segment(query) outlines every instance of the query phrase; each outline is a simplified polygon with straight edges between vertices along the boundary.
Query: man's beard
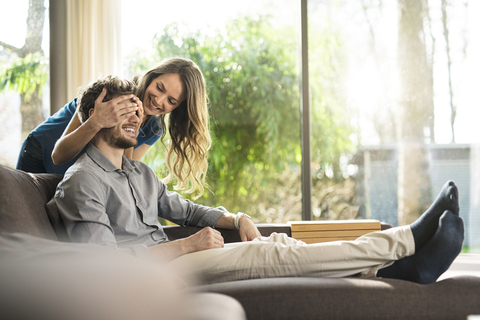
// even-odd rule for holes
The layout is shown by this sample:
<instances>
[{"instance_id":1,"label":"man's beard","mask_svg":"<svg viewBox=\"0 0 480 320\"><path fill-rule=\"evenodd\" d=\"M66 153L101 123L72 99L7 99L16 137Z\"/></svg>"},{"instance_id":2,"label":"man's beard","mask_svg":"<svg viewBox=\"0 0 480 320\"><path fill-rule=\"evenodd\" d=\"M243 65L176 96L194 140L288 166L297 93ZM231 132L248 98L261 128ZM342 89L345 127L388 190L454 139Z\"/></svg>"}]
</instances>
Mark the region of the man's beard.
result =
<instances>
[{"instance_id":1,"label":"man's beard","mask_svg":"<svg viewBox=\"0 0 480 320\"><path fill-rule=\"evenodd\" d=\"M129 139L126 137L121 136L117 135L115 131L117 129L114 127L110 128L104 128L101 130L105 141L107 144L113 147L121 149L128 149L128 148L137 146L139 140L135 139Z\"/></svg>"}]
</instances>

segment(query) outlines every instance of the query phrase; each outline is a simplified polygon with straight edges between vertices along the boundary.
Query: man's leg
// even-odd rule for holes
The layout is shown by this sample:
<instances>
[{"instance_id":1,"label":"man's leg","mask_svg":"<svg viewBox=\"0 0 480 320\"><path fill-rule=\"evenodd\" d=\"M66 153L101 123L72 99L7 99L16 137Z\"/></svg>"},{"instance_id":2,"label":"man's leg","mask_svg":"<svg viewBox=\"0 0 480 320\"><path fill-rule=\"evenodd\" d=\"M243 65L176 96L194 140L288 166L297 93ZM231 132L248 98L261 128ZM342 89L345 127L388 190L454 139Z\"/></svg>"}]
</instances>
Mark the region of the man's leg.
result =
<instances>
[{"instance_id":1,"label":"man's leg","mask_svg":"<svg viewBox=\"0 0 480 320\"><path fill-rule=\"evenodd\" d=\"M417 253L431 238L432 238L436 231L439 224L439 219L445 210L449 210L458 217L459 213L458 190L453 181L448 181L442 188L434 202L426 212L418 219L410 225L412 230L413 236L415 240L415 249Z\"/></svg>"},{"instance_id":2,"label":"man's leg","mask_svg":"<svg viewBox=\"0 0 480 320\"><path fill-rule=\"evenodd\" d=\"M433 237L417 252L413 255L399 260L392 265L378 271L377 276L385 278L391 278L412 281L417 283L426 284L435 282L450 266L453 261L461 251L464 238L464 229L463 220L457 215L448 210L440 217L438 227Z\"/></svg>"},{"instance_id":3,"label":"man's leg","mask_svg":"<svg viewBox=\"0 0 480 320\"><path fill-rule=\"evenodd\" d=\"M227 244L224 248L207 250L184 255L171 262L175 271L186 265L193 269L186 271L190 274L201 275L206 282L219 282L243 279L294 276L335 277L342 277L354 275L360 273L364 275L375 275L377 271L397 260L413 255L416 247L421 248L429 241L437 228L441 214L446 210L452 210L458 214L458 201L457 190L452 181L445 185L432 206L412 226L404 226L390 229L380 232L374 232L361 237L354 241L339 241L307 245L281 234L274 234L269 237L262 237L250 242L243 243Z\"/></svg>"},{"instance_id":4,"label":"man's leg","mask_svg":"<svg viewBox=\"0 0 480 320\"><path fill-rule=\"evenodd\" d=\"M314 244L307 244L289 237L285 234L273 234L268 237L261 237L249 242L226 244L224 248L206 250L184 255L170 262L168 267L178 271L187 282L189 277L207 283L213 283L256 278L289 277L301 276L310 277L344 277L362 273L374 276L377 270L394 261L416 253L413 237L409 225L372 233L364 236L354 241L338 241Z\"/></svg>"}]
</instances>

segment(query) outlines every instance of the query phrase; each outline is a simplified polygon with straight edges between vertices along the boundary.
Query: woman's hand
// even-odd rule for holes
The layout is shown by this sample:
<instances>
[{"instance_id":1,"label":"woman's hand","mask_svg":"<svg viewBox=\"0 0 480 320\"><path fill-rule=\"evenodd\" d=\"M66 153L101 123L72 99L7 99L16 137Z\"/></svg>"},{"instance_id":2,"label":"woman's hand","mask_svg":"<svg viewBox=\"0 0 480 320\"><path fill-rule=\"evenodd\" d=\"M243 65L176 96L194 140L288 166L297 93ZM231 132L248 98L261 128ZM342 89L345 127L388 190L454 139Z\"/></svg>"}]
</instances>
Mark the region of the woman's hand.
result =
<instances>
[{"instance_id":1,"label":"woman's hand","mask_svg":"<svg viewBox=\"0 0 480 320\"><path fill-rule=\"evenodd\" d=\"M119 96L107 102L102 102L108 91L104 88L95 102L95 106L89 120L90 122L95 124L99 128L110 128L116 125L126 119L139 110L141 110L141 116L140 121L143 121L143 108L142 103L139 98L132 94Z\"/></svg>"},{"instance_id":2,"label":"woman's hand","mask_svg":"<svg viewBox=\"0 0 480 320\"><path fill-rule=\"evenodd\" d=\"M136 96L134 96L133 101L137 104L138 108L136 112L137 112L137 116L139 117L140 123L140 128L141 128L143 124L143 120L145 115L142 101Z\"/></svg>"}]
</instances>

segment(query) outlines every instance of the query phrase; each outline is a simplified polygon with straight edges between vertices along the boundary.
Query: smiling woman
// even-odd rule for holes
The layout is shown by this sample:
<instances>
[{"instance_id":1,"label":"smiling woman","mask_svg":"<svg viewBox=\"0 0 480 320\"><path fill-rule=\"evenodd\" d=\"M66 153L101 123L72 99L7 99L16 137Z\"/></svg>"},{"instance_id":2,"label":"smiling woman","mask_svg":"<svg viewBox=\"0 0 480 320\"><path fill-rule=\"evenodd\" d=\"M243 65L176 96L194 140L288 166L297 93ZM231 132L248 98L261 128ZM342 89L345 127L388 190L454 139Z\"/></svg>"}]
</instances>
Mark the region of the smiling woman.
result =
<instances>
[{"instance_id":1,"label":"smiling woman","mask_svg":"<svg viewBox=\"0 0 480 320\"><path fill-rule=\"evenodd\" d=\"M198 66L191 60L180 58L173 58L165 61L145 74L139 83L137 95L145 104L145 117L154 116L158 118L160 128L165 129L165 116L169 113L169 120L168 129L171 142L167 148L166 163L170 174L163 180L167 183L176 178L178 183L177 188L186 192L191 193L198 189L198 195L202 195L204 190L203 185L208 168L207 155L211 142L205 80Z\"/></svg>"}]
</instances>

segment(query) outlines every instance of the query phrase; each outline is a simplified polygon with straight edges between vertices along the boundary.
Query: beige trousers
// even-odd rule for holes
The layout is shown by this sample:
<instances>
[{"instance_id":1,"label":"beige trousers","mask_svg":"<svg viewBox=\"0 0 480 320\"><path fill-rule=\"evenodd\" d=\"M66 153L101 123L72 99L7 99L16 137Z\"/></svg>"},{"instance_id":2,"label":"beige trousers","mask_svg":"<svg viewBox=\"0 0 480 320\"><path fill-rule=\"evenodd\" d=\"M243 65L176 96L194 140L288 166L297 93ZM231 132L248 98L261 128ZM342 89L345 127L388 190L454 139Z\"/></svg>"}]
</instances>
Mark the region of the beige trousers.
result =
<instances>
[{"instance_id":1,"label":"beige trousers","mask_svg":"<svg viewBox=\"0 0 480 320\"><path fill-rule=\"evenodd\" d=\"M413 236L409 226L402 226L365 235L353 241L339 241L315 244L308 244L288 237L284 234L273 234L268 237L260 237L252 241L226 244L223 248L206 250L184 255L170 262L171 267L180 272L185 278L200 279L205 283L211 283L245 279L300 276L315 277L345 277L359 274L364 277L374 277L378 270L392 264L394 261L414 254L415 248Z\"/></svg>"}]
</instances>

